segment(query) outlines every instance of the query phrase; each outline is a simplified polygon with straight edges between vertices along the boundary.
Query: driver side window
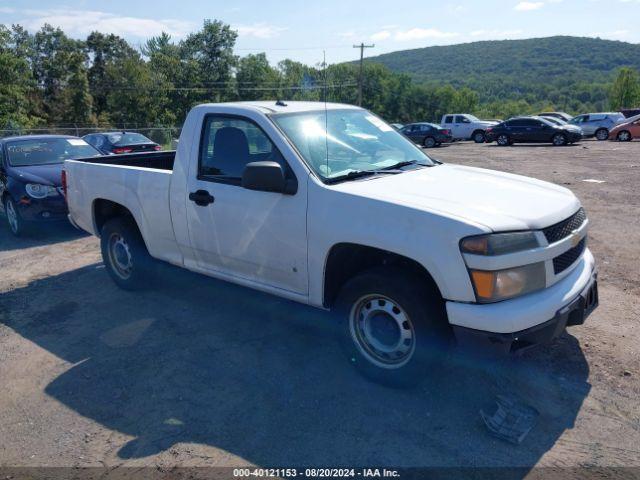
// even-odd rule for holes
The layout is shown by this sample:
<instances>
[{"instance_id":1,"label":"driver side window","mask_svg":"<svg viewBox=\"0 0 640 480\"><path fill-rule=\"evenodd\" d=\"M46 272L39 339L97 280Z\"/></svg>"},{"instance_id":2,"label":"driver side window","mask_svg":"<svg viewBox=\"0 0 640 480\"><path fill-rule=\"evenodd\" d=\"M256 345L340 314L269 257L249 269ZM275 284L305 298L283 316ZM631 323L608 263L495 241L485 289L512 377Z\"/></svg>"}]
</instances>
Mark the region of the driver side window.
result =
<instances>
[{"instance_id":1,"label":"driver side window","mask_svg":"<svg viewBox=\"0 0 640 480\"><path fill-rule=\"evenodd\" d=\"M217 180L239 185L245 167L248 163L262 161L274 161L280 164L286 173L291 172L282 155L260 127L248 120L240 118L214 115L208 115L205 119L202 135L198 169L198 178L216 181Z\"/></svg>"}]
</instances>

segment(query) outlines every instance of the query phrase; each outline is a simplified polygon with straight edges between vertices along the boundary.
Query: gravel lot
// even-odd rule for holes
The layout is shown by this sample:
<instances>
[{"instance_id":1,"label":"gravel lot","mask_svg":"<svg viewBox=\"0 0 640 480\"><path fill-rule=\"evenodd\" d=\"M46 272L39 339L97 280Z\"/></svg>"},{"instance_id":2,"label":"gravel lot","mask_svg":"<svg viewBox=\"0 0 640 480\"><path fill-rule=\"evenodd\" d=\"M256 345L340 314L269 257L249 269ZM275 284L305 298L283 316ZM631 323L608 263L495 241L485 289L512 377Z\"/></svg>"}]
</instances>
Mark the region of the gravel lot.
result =
<instances>
[{"instance_id":1,"label":"gravel lot","mask_svg":"<svg viewBox=\"0 0 640 480\"><path fill-rule=\"evenodd\" d=\"M590 245L600 265L600 306L583 327L575 327L553 344L500 364L475 362L456 352L446 365L430 372L424 386L414 391L397 391L369 383L350 368L336 344L325 314L296 304L168 267L158 288L142 293L121 292L109 279L101 263L97 240L67 227L47 230L27 239L14 240L3 225L0 232L0 466L152 466L163 469L179 466L391 465L396 466L640 466L640 189L640 142L624 144L586 141L571 147L529 146L502 147L461 143L428 151L439 160L524 174L570 187L581 199L591 219ZM540 411L539 422L519 447L488 436L478 411L492 406L495 393L516 393Z\"/></svg>"}]
</instances>

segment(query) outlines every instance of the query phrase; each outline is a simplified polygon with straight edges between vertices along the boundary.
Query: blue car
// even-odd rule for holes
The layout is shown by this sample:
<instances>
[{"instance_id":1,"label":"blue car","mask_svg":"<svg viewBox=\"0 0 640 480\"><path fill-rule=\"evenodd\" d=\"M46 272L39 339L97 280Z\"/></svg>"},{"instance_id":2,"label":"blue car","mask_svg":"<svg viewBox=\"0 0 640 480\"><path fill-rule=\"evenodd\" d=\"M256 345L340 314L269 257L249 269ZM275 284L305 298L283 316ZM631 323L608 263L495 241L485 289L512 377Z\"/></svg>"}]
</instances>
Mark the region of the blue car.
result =
<instances>
[{"instance_id":1,"label":"blue car","mask_svg":"<svg viewBox=\"0 0 640 480\"><path fill-rule=\"evenodd\" d=\"M80 138L60 135L39 135L29 136L11 137L0 139L0 196L10 231L18 237L35 224L65 220L67 216L67 208L62 189L61 173L63 168L64 161L68 159L98 156L100 152Z\"/></svg>"}]
</instances>

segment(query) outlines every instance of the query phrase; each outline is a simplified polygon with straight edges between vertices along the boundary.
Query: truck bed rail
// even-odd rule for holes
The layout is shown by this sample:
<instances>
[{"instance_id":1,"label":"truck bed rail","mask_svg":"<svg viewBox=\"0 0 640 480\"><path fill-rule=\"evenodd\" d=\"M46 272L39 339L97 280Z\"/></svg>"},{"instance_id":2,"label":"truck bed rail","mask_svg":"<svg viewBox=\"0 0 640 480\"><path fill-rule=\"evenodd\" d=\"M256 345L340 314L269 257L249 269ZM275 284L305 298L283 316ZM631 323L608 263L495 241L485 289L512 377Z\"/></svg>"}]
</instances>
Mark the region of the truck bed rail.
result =
<instances>
[{"instance_id":1,"label":"truck bed rail","mask_svg":"<svg viewBox=\"0 0 640 480\"><path fill-rule=\"evenodd\" d=\"M75 161L90 163L112 165L118 165L166 170L173 170L176 151L160 151L160 152L138 153L114 155L106 155L94 157L75 159Z\"/></svg>"}]
</instances>

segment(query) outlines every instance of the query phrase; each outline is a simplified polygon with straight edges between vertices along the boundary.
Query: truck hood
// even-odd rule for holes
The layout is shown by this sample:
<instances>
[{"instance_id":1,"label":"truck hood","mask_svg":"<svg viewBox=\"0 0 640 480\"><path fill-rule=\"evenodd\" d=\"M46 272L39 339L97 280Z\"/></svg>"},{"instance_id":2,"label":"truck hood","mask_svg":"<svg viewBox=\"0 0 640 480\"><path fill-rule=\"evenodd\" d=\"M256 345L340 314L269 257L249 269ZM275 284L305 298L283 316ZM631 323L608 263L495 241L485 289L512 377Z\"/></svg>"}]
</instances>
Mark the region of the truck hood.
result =
<instances>
[{"instance_id":1,"label":"truck hood","mask_svg":"<svg viewBox=\"0 0 640 480\"><path fill-rule=\"evenodd\" d=\"M423 210L475 224L493 231L540 229L564 220L578 210L580 203L573 193L565 188L546 182L522 176L490 170L448 164L408 171L403 173L372 177L339 184L334 187L346 193L378 200L406 207Z\"/></svg>"},{"instance_id":2,"label":"truck hood","mask_svg":"<svg viewBox=\"0 0 640 480\"><path fill-rule=\"evenodd\" d=\"M41 165L19 166L12 166L8 172L12 177L25 183L35 183L53 186L57 187L61 186L61 174L64 164L60 163L58 164Z\"/></svg>"}]
</instances>

